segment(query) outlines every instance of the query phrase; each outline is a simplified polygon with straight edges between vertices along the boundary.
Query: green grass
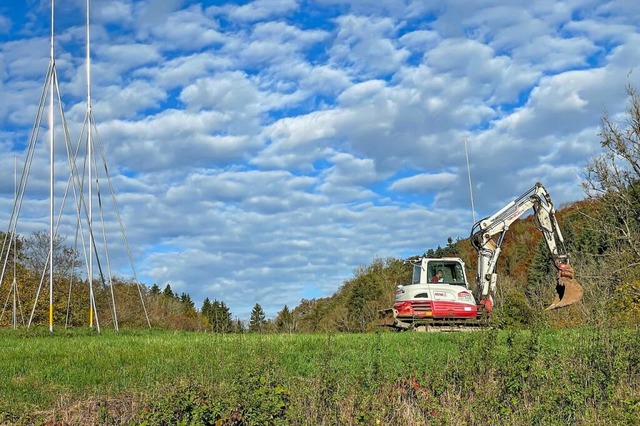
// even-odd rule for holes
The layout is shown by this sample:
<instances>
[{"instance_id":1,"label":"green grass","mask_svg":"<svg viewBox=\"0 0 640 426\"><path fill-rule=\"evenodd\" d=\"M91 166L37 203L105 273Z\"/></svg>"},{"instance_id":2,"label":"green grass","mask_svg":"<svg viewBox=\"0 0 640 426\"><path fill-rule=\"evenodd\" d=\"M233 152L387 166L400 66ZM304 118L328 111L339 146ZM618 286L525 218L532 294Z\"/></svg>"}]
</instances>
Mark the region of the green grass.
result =
<instances>
[{"instance_id":1,"label":"green grass","mask_svg":"<svg viewBox=\"0 0 640 426\"><path fill-rule=\"evenodd\" d=\"M640 336L639 330L578 329L572 330L542 330L517 332L433 333L317 334L289 335L177 333L157 330L127 330L97 334L87 331L0 330L0 422L33 423L66 415L80 424L88 418L107 424L122 422L207 424L206 419L242 418L245 424L359 424L407 422L411 424L564 424L568 422L608 424L628 424L640 414ZM73 414L73 408L84 401L95 401L95 413ZM114 409L112 401L129 400L132 408L126 414Z\"/></svg>"}]
</instances>

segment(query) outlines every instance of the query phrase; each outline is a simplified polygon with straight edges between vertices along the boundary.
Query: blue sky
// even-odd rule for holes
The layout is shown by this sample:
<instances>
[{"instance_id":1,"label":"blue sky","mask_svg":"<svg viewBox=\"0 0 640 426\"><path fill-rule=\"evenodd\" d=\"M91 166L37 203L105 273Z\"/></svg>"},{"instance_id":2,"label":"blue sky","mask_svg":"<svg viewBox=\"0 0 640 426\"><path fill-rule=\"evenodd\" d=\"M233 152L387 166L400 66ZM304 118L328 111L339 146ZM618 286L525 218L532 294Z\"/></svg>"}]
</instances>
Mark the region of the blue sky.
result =
<instances>
[{"instance_id":1,"label":"blue sky","mask_svg":"<svg viewBox=\"0 0 640 426\"><path fill-rule=\"evenodd\" d=\"M640 3L627 1L477 1L471 8L468 1L356 0L264 0L232 2L93 0L91 4L91 92L93 113L138 275L144 284L171 285L176 292L188 292L199 307L205 297L226 301L233 314L245 319L256 302L272 316L285 305L296 306L302 298L331 296L358 266L369 264L375 257L403 257L445 244L448 237L467 237L473 224L463 140L467 141L477 218L490 214L540 181L548 188L557 206L583 198L581 183L585 164L600 152L598 133L603 112L616 119L627 108L626 84L639 84L640 38ZM49 62L50 1L29 1L0 5L0 218L8 222L13 200L14 157L24 158ZM56 0L55 29L56 70L72 143L78 143L86 111L85 0ZM43 129L32 167L24 218L17 231L24 234L47 227L48 131ZM65 147L56 147L57 199L59 203L67 177ZM108 236L119 238L113 214L107 216ZM115 262L126 260L121 245L113 242ZM73 219L60 231L73 237Z\"/></svg>"}]
</instances>

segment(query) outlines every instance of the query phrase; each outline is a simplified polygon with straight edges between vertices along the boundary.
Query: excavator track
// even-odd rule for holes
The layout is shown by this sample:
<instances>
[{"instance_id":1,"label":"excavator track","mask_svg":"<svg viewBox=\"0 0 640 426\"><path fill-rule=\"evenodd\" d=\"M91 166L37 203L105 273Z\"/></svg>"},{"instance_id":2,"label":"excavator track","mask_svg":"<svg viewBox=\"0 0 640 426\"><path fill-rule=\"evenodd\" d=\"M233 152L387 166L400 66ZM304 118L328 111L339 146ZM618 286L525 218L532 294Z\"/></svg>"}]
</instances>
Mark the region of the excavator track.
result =
<instances>
[{"instance_id":1,"label":"excavator track","mask_svg":"<svg viewBox=\"0 0 640 426\"><path fill-rule=\"evenodd\" d=\"M399 317L394 308L382 310L378 313L381 319L380 326L391 328L396 331L435 332L472 332L490 329L488 316L468 319L450 318L432 318L426 319L422 317Z\"/></svg>"}]
</instances>

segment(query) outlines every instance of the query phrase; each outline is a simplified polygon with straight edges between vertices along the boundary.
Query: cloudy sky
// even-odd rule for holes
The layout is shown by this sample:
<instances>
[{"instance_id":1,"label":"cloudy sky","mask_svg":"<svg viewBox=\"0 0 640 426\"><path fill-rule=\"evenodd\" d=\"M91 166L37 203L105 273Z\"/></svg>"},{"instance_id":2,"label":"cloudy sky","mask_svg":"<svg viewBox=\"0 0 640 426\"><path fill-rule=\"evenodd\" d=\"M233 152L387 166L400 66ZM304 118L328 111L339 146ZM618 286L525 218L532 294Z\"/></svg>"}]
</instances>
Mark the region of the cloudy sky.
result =
<instances>
[{"instance_id":1,"label":"cloudy sky","mask_svg":"<svg viewBox=\"0 0 640 426\"><path fill-rule=\"evenodd\" d=\"M331 296L358 266L367 265L376 257L405 257L469 235L473 220L490 214L540 181L547 187L557 206L584 198L580 184L586 163L601 151L597 132L603 112L615 118L627 108L626 84L640 85L640 2L581 0L508 1L504 0L262 0L233 2L176 0L92 0L91 5L91 101L93 118L105 156L97 155L98 173L105 161L138 276L144 284L171 285L175 292L188 292L199 307L205 297L226 301L233 314L245 319L256 302L272 316L285 305L296 306L302 298ZM0 219L8 223L14 196L14 161L22 171L50 62L51 2L46 0L0 3ZM85 0L56 0L54 20L55 69L71 144L81 143L87 107ZM46 111L35 144L19 234L48 229L49 135ZM69 168L59 113L55 113L56 205L62 206ZM99 181L109 238L119 236L105 174ZM465 149L467 140L475 211L472 215ZM121 240L113 242L115 264L124 259ZM74 241L72 226L60 231Z\"/></svg>"}]
</instances>

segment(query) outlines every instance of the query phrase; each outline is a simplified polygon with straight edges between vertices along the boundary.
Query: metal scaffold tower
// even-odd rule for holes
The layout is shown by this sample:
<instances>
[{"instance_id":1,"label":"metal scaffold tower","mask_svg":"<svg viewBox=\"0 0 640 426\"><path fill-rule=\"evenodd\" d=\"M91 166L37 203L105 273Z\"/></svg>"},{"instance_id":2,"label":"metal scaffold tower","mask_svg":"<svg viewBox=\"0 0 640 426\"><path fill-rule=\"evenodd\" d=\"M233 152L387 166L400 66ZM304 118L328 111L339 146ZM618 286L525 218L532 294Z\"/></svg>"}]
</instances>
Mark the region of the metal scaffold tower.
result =
<instances>
[{"instance_id":1,"label":"metal scaffold tower","mask_svg":"<svg viewBox=\"0 0 640 426\"><path fill-rule=\"evenodd\" d=\"M58 82L54 52L55 2L51 0L51 13L50 61L34 124L27 148L26 157L19 184L16 177L15 199L8 230L2 248L3 259L0 280L0 288L3 283L11 255L14 262L14 280L9 294L14 296L13 325L17 328L16 306L20 306L15 275L15 263L17 234L16 230L27 189L27 185L46 109L48 113L49 165L49 218L48 255L41 273L29 318L26 327L32 326L40 297L47 285L49 298L48 320L49 332L54 330L54 281L58 286L61 280L55 281L57 243L60 239L59 230L62 223L73 224L75 229L74 253L80 253L84 266L88 291L88 322L90 328L100 332L99 310L103 309L97 302L95 276L99 279L99 287L109 293L108 302L109 319L115 330L119 328L110 252L107 236L108 219L106 215L101 185L108 189L113 208L110 218L117 223L131 268L133 278L146 324L151 327L145 304L143 286L139 282L109 173L103 146L100 140L91 105L90 28L90 0L86 0L86 67L87 99L86 112L80 136L76 146L72 146ZM57 216L55 209L55 159L56 135L62 135L67 158L67 178L64 193L60 200ZM69 289L66 304L65 327L69 325L69 319L73 287L79 284L78 274L72 272L69 276ZM71 215L65 208L67 199L72 194L74 202ZM55 124L56 111L61 122Z\"/></svg>"},{"instance_id":2,"label":"metal scaffold tower","mask_svg":"<svg viewBox=\"0 0 640 426\"><path fill-rule=\"evenodd\" d=\"M20 313L20 318L23 326L25 324L22 306L19 295L17 280L17 262L16 258L17 248L17 236L14 225L7 234L10 239L7 248L7 262L9 259L9 250L13 250L11 254L13 271L13 277L11 287L8 292L2 311L0 314L0 320L1 322L7 309L9 302L12 301L12 320L11 322L13 329L17 329L18 323L18 310ZM17 198L17 156L14 156L14 206Z\"/></svg>"}]
</instances>

